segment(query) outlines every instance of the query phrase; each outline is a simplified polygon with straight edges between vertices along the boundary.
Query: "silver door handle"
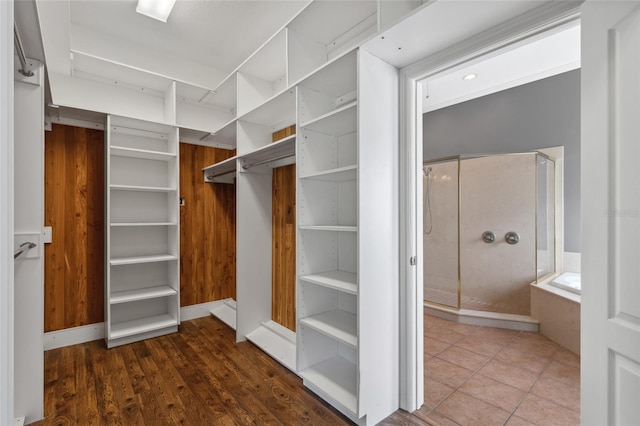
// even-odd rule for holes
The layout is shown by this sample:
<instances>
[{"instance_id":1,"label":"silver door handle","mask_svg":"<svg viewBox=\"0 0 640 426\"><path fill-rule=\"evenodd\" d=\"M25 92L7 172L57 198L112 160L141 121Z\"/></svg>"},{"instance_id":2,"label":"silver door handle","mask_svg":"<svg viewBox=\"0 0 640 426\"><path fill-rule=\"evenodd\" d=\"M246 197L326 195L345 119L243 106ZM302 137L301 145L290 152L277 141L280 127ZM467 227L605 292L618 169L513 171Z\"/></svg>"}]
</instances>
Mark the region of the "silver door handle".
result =
<instances>
[{"instance_id":1,"label":"silver door handle","mask_svg":"<svg viewBox=\"0 0 640 426\"><path fill-rule=\"evenodd\" d=\"M496 238L496 236L494 232L490 231L485 231L482 235L482 239L484 242L489 244L495 242Z\"/></svg>"}]
</instances>

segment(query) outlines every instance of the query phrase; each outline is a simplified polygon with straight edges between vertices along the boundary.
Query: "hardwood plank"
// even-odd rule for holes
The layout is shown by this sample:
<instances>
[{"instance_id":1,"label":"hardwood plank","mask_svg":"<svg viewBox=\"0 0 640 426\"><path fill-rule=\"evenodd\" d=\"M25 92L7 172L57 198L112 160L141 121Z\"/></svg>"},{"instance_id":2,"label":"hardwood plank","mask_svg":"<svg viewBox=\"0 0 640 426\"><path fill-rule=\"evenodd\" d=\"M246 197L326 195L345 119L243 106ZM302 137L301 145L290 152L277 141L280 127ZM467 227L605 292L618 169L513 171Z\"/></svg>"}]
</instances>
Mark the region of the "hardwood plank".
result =
<instances>
[{"instance_id":1,"label":"hardwood plank","mask_svg":"<svg viewBox=\"0 0 640 426\"><path fill-rule=\"evenodd\" d=\"M34 424L41 425L129 424L154 426L179 424L200 425L278 424L347 425L351 422L304 387L300 378L248 342L235 343L235 332L217 319L207 317L183 322L179 332L157 338L109 349L100 341L45 351L45 419ZM419 418L399 410L380 424L425 425Z\"/></svg>"},{"instance_id":2,"label":"hardwood plank","mask_svg":"<svg viewBox=\"0 0 640 426\"><path fill-rule=\"evenodd\" d=\"M272 320L294 331L296 323L295 312L295 237L296 233L295 229L296 171L295 165L290 165L273 169L272 182Z\"/></svg>"}]
</instances>

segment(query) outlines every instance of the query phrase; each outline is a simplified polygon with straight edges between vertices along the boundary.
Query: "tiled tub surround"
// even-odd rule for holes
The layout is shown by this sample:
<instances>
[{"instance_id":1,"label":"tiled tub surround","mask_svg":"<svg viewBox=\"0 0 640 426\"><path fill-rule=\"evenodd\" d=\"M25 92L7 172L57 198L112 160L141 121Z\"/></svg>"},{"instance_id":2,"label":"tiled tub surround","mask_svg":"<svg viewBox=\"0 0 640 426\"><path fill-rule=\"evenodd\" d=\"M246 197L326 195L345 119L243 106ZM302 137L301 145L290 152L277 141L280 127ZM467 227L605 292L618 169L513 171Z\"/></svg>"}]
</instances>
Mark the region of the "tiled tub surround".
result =
<instances>
[{"instance_id":1,"label":"tiled tub surround","mask_svg":"<svg viewBox=\"0 0 640 426\"><path fill-rule=\"evenodd\" d=\"M539 321L540 333L552 340L577 354L580 354L580 295L561 289L550 284L550 281L556 276L552 276L538 284L531 284L531 316Z\"/></svg>"},{"instance_id":2,"label":"tiled tub surround","mask_svg":"<svg viewBox=\"0 0 640 426\"><path fill-rule=\"evenodd\" d=\"M425 404L415 415L443 426L454 425L576 425L580 424L579 367L579 356L537 333L465 325L425 315L424 330L425 340Z\"/></svg>"}]
</instances>

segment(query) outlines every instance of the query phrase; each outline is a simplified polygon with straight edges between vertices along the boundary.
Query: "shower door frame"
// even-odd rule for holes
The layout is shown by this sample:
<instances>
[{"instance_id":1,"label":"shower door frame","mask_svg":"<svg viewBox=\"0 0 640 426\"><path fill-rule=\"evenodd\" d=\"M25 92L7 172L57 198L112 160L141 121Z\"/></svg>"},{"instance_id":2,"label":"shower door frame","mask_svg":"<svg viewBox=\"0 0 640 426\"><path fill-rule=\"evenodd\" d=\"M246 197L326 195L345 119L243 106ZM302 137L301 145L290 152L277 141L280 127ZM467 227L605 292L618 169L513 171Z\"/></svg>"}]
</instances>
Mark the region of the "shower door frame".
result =
<instances>
[{"instance_id":1,"label":"shower door frame","mask_svg":"<svg viewBox=\"0 0 640 426\"><path fill-rule=\"evenodd\" d=\"M423 275L423 245L420 237L423 233L423 215L421 199L422 195L421 173L423 158L422 99L422 80L453 69L506 48L514 47L544 33L579 23L581 2L560 2L555 4L548 4L514 19L507 25L500 26L459 43L454 47L420 60L400 70L400 147L399 151L400 171L399 206L400 228L400 278L401 286L400 303L401 323L400 344L400 408L410 412L420 409L424 401L424 380L423 289L421 284Z\"/></svg>"}]
</instances>

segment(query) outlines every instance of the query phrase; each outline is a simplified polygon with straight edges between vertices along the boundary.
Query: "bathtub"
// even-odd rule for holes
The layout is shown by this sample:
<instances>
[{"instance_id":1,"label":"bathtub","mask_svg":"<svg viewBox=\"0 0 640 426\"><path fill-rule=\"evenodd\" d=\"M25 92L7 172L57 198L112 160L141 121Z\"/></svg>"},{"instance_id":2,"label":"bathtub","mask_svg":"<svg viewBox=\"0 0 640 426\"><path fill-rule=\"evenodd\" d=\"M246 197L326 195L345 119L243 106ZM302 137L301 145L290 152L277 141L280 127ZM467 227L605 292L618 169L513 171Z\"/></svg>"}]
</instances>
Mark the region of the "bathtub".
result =
<instances>
[{"instance_id":1,"label":"bathtub","mask_svg":"<svg viewBox=\"0 0 640 426\"><path fill-rule=\"evenodd\" d=\"M581 294L581 278L579 273L566 272L551 280L550 284L557 287L576 294Z\"/></svg>"}]
</instances>

